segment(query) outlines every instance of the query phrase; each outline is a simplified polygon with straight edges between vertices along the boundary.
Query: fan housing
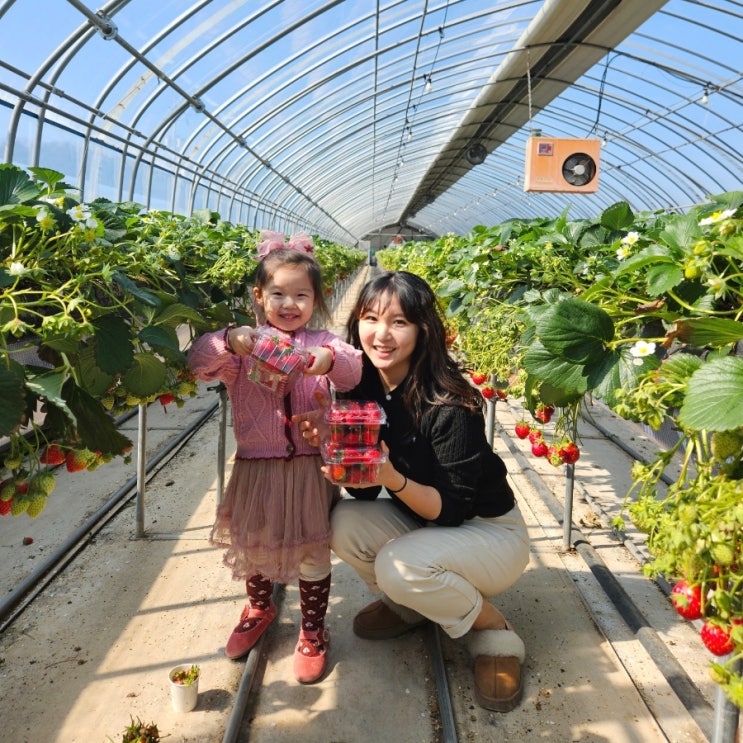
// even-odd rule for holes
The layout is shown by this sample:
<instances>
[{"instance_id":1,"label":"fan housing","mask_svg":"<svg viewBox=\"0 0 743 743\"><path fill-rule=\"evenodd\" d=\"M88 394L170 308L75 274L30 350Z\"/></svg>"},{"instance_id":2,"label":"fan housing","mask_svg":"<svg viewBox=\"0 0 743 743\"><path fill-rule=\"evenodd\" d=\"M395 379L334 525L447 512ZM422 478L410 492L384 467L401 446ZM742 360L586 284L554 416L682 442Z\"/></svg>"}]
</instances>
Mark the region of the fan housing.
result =
<instances>
[{"instance_id":1,"label":"fan housing","mask_svg":"<svg viewBox=\"0 0 743 743\"><path fill-rule=\"evenodd\" d=\"M539 137L531 137L527 140L524 185L524 191L549 192L592 193L598 190L600 139L582 139Z\"/></svg>"}]
</instances>

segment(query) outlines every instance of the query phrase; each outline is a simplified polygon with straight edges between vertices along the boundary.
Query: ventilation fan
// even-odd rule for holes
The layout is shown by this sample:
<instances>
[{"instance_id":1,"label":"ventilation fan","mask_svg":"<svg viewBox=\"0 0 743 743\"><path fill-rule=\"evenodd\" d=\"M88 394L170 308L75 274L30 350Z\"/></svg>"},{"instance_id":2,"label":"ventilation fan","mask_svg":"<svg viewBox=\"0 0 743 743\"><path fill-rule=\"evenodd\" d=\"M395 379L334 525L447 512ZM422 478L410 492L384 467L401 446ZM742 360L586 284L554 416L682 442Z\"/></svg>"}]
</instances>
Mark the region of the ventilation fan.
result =
<instances>
[{"instance_id":1,"label":"ventilation fan","mask_svg":"<svg viewBox=\"0 0 743 743\"><path fill-rule=\"evenodd\" d=\"M564 162L562 166L562 174L567 183L573 186L584 186L589 183L596 176L596 164L592 157L585 153L576 153L569 156Z\"/></svg>"},{"instance_id":2,"label":"ventilation fan","mask_svg":"<svg viewBox=\"0 0 743 743\"><path fill-rule=\"evenodd\" d=\"M566 139L543 137L530 137L527 142L524 187L526 191L590 193L598 190L600 139Z\"/></svg>"}]
</instances>

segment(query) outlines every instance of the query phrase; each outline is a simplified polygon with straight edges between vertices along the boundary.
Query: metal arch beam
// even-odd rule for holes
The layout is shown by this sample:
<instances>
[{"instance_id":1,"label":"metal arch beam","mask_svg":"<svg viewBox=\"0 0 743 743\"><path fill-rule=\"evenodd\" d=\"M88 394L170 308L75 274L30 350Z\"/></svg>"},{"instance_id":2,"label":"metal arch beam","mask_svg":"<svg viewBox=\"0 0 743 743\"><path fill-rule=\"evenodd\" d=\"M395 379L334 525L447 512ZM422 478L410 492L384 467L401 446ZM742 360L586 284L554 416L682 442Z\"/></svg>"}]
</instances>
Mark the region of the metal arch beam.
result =
<instances>
[{"instance_id":1,"label":"metal arch beam","mask_svg":"<svg viewBox=\"0 0 743 743\"><path fill-rule=\"evenodd\" d=\"M188 11L180 15L171 23L159 31L142 49L142 54L146 55L149 51L170 35L176 29L204 6L212 0L201 0L201 2L191 6ZM129 71L139 60L131 55L128 60L109 81L107 85L99 92L94 107L99 111L110 94ZM119 171L119 198L123 197L124 160L126 156L125 151L122 155L122 162ZM95 114L88 119L90 125L85 135L84 152L87 152L92 126L95 120ZM84 160L81 169L81 178L80 187L84 190L86 169L86 164ZM132 135L136 130L132 127L130 131ZM157 76L157 73L150 70L151 74ZM171 154L176 154L170 149ZM118 116L115 120L119 122Z\"/></svg>"},{"instance_id":2,"label":"metal arch beam","mask_svg":"<svg viewBox=\"0 0 743 743\"><path fill-rule=\"evenodd\" d=\"M368 54L361 58L356 58L353 63L343 67L334 71L333 76L337 77L354 68L359 66L365 62L391 51L391 47L383 50L377 50L373 53ZM273 118L280 122L280 114L282 108L287 108L302 97L308 95L308 89L303 89L302 92L295 95L282 102L282 105L280 109L275 109L273 113ZM459 19L457 23L463 23L485 17L492 14L492 10L487 10L476 13L464 19ZM207 153L213 148L221 135L217 135L213 137L200 148L202 152ZM347 52L353 49L355 45L355 43L347 45L334 51L330 58L336 57L341 57ZM222 111L226 110L233 102L243 95L245 91L239 91L229 101L222 105L216 113L218 115ZM367 21L369 17L363 17L347 24L346 28L351 28L362 23ZM399 85L406 88L410 87L410 79L408 75L404 78L401 78ZM310 88L317 88L327 83L327 79L322 79L314 83ZM261 98L252 102L252 107L255 108L259 107L261 103L266 101L266 97ZM271 164L275 166L274 170L281 168L276 157L271 157ZM284 83L284 87L288 87L298 79L296 76ZM405 25L410 19L410 17L398 21L396 25ZM241 118L246 118L249 114L251 110L247 109L241 113ZM363 80L364 76L360 74L348 84L358 81ZM197 128L188 141L193 142L198 131ZM224 147L213 156L219 158L220 156L219 152L224 153L226 148ZM341 29L333 32L333 36L342 34L343 30ZM499 20L491 27L496 27L504 22ZM302 75L307 76L311 70L303 70ZM522 2L514 3L514 6L521 6L526 3ZM262 136L267 139L272 132L270 131ZM320 38L315 44L320 45L324 42ZM271 70L263 78L270 78ZM243 180L242 176L237 176L238 180ZM248 166L250 170L256 166ZM198 128L203 130L205 125ZM399 58L395 61L399 64ZM323 65L327 59L322 61ZM309 106L305 110L309 111ZM266 118L271 118L271 116L266 116ZM292 181L297 180L292 177ZM213 164L214 160L209 161ZM526 0L532 2L535 0ZM256 84L254 80L252 84ZM255 145L257 147L259 143Z\"/></svg>"},{"instance_id":3,"label":"metal arch beam","mask_svg":"<svg viewBox=\"0 0 743 743\"><path fill-rule=\"evenodd\" d=\"M516 44L512 52L504 59L430 168L400 216L399 221L404 222L410 213L415 213L433 197L438 197L473 167L463 155L472 144L479 143L490 153L528 122L532 106L543 108L570 84L539 89L539 79L543 76L553 76L569 81L575 81L598 61L606 52L623 39L664 4L666 0L581 0L546 0L545 4ZM536 78L529 84L530 74Z\"/></svg>"},{"instance_id":4,"label":"metal arch beam","mask_svg":"<svg viewBox=\"0 0 743 743\"><path fill-rule=\"evenodd\" d=\"M26 95L31 95L35 88L40 85L47 72L62 59L66 60L57 67L51 83L44 86L44 94L41 100L32 162L38 165L39 145L45 119L45 111L50 97L54 91L54 83L77 51L96 30L84 24L74 32L47 57L28 81L24 91ZM28 98L19 96L11 117L4 155L6 162L12 162L18 126ZM116 8L127 4L131 0L113 0L99 12L105 14Z\"/></svg>"}]
</instances>

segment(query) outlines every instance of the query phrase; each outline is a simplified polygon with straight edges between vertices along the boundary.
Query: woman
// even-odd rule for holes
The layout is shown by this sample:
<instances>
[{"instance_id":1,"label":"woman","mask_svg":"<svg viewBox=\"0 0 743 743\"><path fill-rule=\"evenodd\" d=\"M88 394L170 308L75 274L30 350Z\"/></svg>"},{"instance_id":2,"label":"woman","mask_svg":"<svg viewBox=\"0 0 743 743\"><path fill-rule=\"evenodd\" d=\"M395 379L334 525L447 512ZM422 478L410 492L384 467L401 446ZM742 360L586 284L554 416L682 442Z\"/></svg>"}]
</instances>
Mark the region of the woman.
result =
<instances>
[{"instance_id":1,"label":"woman","mask_svg":"<svg viewBox=\"0 0 743 743\"><path fill-rule=\"evenodd\" d=\"M343 397L377 401L386 411L387 424L380 437L382 449L388 456L373 485L347 488L353 498L342 500L331 513L331 550L353 567L373 592L383 597L361 610L354 620L354 634L365 639L380 640L398 636L428 621L436 622L452 638L464 637L475 660L476 700L487 709L503 712L513 709L522 697L521 665L525 654L523 643L488 597L497 596L515 583L529 562L528 532L506 478L506 467L486 440L481 394L467 382L460 368L448 354L440 309L429 284L409 272L384 272L364 286L348 323L348 341L364 351L361 383ZM319 429L306 419L301 426L307 439L319 439ZM377 499L383 485L390 497Z\"/></svg>"}]
</instances>

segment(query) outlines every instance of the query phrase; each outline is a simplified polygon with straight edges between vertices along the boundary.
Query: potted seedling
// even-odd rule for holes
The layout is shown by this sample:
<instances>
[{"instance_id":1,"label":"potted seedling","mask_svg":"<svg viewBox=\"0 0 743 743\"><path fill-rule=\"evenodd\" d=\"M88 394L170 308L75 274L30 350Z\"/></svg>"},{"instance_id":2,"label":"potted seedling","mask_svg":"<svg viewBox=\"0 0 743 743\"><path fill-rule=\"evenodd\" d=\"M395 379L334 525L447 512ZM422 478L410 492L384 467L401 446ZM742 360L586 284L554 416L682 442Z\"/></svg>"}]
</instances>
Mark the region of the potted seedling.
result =
<instances>
[{"instance_id":1,"label":"potted seedling","mask_svg":"<svg viewBox=\"0 0 743 743\"><path fill-rule=\"evenodd\" d=\"M198 665L193 664L189 665L178 665L170 671L169 676L172 704L174 709L179 712L187 712L192 710L196 706L198 694L198 685L200 673L200 669Z\"/></svg>"}]
</instances>

